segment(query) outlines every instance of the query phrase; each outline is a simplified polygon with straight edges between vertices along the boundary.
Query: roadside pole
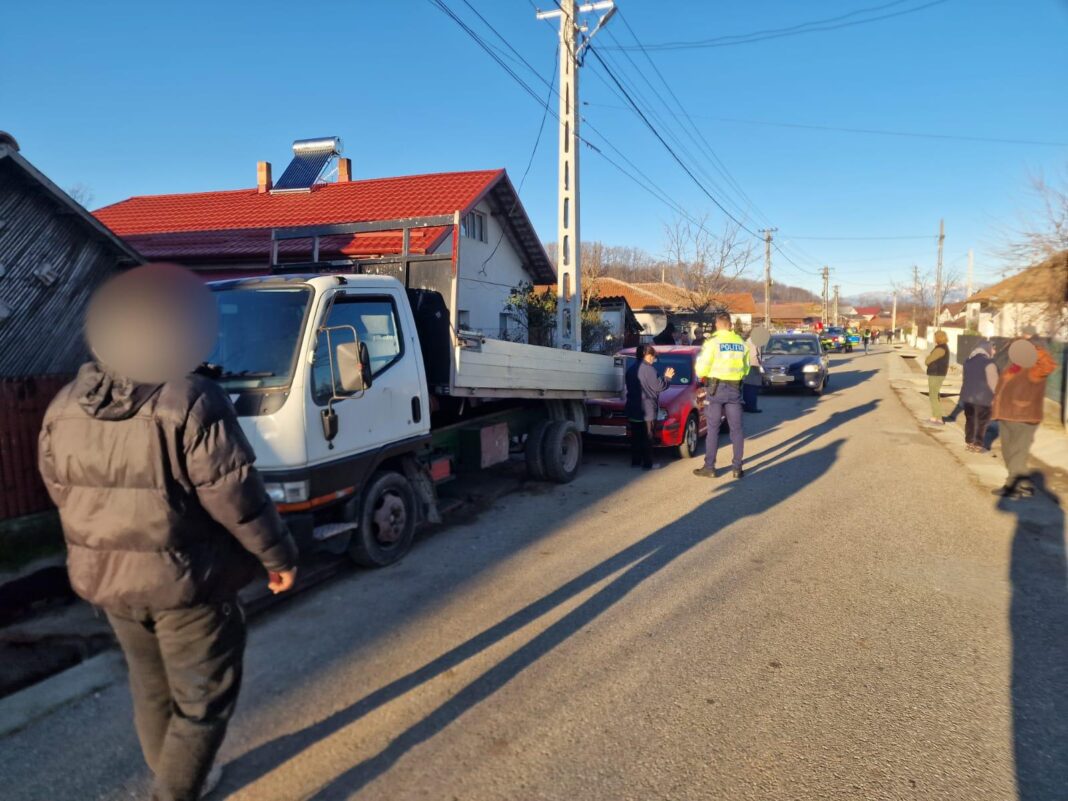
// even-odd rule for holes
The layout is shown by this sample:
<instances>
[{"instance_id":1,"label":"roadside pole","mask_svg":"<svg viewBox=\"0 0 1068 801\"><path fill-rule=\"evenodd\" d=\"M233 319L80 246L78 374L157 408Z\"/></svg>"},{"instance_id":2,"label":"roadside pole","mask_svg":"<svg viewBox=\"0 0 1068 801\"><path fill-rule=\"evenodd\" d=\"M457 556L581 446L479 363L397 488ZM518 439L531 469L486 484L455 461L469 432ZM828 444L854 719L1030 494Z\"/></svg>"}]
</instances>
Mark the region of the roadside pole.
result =
<instances>
[{"instance_id":1,"label":"roadside pole","mask_svg":"<svg viewBox=\"0 0 1068 801\"><path fill-rule=\"evenodd\" d=\"M769 228L761 230L765 238L765 265L764 288L764 325L769 331L771 326L770 306L771 302L771 288L772 284L771 273L771 259L772 233L778 230L776 228Z\"/></svg>"},{"instance_id":2,"label":"roadside pole","mask_svg":"<svg viewBox=\"0 0 1068 801\"><path fill-rule=\"evenodd\" d=\"M581 263L579 171L579 70L582 54L591 38L605 24L615 11L614 1L610 0L580 4L575 0L561 0L556 10L536 13L538 20L560 18L559 36L559 152L558 156L557 341L560 348L578 351L582 350L581 313L582 286ZM579 15L600 10L606 11L591 34L586 36Z\"/></svg>"}]
</instances>

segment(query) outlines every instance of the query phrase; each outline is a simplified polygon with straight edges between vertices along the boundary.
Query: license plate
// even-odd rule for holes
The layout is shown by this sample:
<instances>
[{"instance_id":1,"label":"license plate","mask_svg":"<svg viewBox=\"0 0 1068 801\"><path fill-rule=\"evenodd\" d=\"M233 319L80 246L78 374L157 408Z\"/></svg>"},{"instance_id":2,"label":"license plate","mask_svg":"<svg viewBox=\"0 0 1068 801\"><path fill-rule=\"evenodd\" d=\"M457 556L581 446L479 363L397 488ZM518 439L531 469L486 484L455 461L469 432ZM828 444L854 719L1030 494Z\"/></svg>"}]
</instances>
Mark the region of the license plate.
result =
<instances>
[{"instance_id":1,"label":"license plate","mask_svg":"<svg viewBox=\"0 0 1068 801\"><path fill-rule=\"evenodd\" d=\"M794 377L790 375L771 375L770 380L774 383L789 383L793 381Z\"/></svg>"},{"instance_id":2,"label":"license plate","mask_svg":"<svg viewBox=\"0 0 1068 801\"><path fill-rule=\"evenodd\" d=\"M588 430L590 434L599 436L622 437L627 437L627 426L617 426L591 425Z\"/></svg>"}]
</instances>

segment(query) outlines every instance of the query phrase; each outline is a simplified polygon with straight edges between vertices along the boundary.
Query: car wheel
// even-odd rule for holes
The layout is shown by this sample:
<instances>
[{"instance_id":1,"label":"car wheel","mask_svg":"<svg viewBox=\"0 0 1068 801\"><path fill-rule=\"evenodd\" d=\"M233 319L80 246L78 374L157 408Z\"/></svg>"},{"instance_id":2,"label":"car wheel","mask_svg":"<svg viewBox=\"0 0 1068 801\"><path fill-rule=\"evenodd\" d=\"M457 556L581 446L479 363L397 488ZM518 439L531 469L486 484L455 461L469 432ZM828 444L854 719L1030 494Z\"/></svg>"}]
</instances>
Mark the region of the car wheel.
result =
<instances>
[{"instance_id":1,"label":"car wheel","mask_svg":"<svg viewBox=\"0 0 1068 801\"><path fill-rule=\"evenodd\" d=\"M417 514L415 493L405 476L392 471L382 471L374 476L365 491L361 506L359 527L353 535L349 548L350 557L358 564L367 567L382 567L397 561L410 549L414 536Z\"/></svg>"},{"instance_id":2,"label":"car wheel","mask_svg":"<svg viewBox=\"0 0 1068 801\"><path fill-rule=\"evenodd\" d=\"M816 387L811 388L811 393L816 396L822 395L826 384L826 378L821 384Z\"/></svg>"},{"instance_id":3,"label":"car wheel","mask_svg":"<svg viewBox=\"0 0 1068 801\"><path fill-rule=\"evenodd\" d=\"M568 483L576 477L582 460L582 436L574 422L567 420L559 420L551 423L545 432L542 445L542 457L546 477L558 483Z\"/></svg>"},{"instance_id":4,"label":"car wheel","mask_svg":"<svg viewBox=\"0 0 1068 801\"><path fill-rule=\"evenodd\" d=\"M533 426L528 433L525 445L525 457L528 477L535 481L543 481L547 478L543 453L543 446L546 432L550 425L550 421L540 421Z\"/></svg>"},{"instance_id":5,"label":"car wheel","mask_svg":"<svg viewBox=\"0 0 1068 801\"><path fill-rule=\"evenodd\" d=\"M699 443L699 430L698 419L696 413L691 413L687 419L683 434L682 441L678 447L678 451L680 458L687 459L693 457L696 453Z\"/></svg>"}]
</instances>

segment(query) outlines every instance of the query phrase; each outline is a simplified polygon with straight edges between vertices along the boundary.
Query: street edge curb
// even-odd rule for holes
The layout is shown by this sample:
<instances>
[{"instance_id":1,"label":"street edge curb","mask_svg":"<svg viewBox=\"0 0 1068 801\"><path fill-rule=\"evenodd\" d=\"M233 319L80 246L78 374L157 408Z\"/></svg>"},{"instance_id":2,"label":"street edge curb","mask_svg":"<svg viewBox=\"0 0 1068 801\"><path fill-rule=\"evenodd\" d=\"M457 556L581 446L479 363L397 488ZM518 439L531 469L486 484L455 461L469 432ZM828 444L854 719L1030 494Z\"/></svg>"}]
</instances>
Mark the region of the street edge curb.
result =
<instances>
[{"instance_id":1,"label":"street edge curb","mask_svg":"<svg viewBox=\"0 0 1068 801\"><path fill-rule=\"evenodd\" d=\"M77 665L13 694L0 699L0 737L5 737L15 733L66 704L105 688L124 678L126 671L124 659L118 650L108 650Z\"/></svg>"}]
</instances>

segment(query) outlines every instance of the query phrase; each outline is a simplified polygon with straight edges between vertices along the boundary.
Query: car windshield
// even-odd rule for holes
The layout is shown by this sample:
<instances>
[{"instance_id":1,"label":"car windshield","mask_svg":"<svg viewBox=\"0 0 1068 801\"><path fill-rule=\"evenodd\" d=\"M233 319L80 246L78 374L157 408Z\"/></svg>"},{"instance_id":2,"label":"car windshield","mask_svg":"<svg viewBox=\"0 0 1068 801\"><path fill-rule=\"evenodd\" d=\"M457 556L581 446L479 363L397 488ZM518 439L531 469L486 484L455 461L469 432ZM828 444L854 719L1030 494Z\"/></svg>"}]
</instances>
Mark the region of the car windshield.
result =
<instances>
[{"instance_id":1,"label":"car windshield","mask_svg":"<svg viewBox=\"0 0 1068 801\"><path fill-rule=\"evenodd\" d=\"M655 365L658 375L663 376L665 370L669 367L675 368L675 374L670 381L670 385L688 385L693 383L694 377L692 357L688 354L659 354ZM625 356L627 369L633 365L634 356Z\"/></svg>"},{"instance_id":2,"label":"car windshield","mask_svg":"<svg viewBox=\"0 0 1068 801\"><path fill-rule=\"evenodd\" d=\"M219 336L215 348L207 361L221 368L220 383L232 389L256 389L286 386L290 383L303 322L312 291L306 287L239 289L225 288L213 290L219 311Z\"/></svg>"},{"instance_id":3,"label":"car windshield","mask_svg":"<svg viewBox=\"0 0 1068 801\"><path fill-rule=\"evenodd\" d=\"M763 351L767 355L815 355L819 353L817 342L809 337L772 337Z\"/></svg>"}]
</instances>

